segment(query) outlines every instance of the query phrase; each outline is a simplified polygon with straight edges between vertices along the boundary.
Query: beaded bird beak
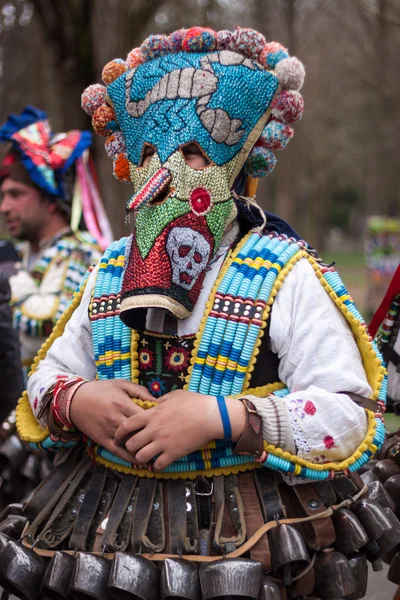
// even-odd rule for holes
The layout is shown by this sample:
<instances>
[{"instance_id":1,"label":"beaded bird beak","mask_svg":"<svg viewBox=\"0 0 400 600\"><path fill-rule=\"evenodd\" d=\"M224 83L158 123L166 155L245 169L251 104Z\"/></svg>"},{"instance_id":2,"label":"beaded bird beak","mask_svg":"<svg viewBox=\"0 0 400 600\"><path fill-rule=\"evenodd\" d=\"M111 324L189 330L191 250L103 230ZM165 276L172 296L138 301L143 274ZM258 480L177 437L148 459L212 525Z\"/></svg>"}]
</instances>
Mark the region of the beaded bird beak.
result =
<instances>
[{"instance_id":1,"label":"beaded bird beak","mask_svg":"<svg viewBox=\"0 0 400 600\"><path fill-rule=\"evenodd\" d=\"M91 116L95 131L106 137L106 149L114 164L114 174L118 179L133 183L134 193L126 207L128 216L132 216L133 234L126 263L120 318L135 327L133 311L153 307L163 307L181 319L191 313L200 293L207 267L215 256L227 225L235 218L237 197L231 192L235 181L243 168L248 178L247 189L254 190L254 180L266 175L274 168L276 161L273 151L283 149L294 134L291 125L302 116L303 100L299 92L304 78L304 68L298 59L289 57L286 49L276 42L267 42L261 34L251 29L215 32L209 29L195 27L165 35L151 35L140 47L131 51L126 60L113 60L104 67L102 77L106 86L92 85L82 95L82 107ZM184 147L195 144L205 160L205 167L195 169L185 161ZM142 160L147 145L153 149L151 159L144 164Z\"/></svg>"}]
</instances>

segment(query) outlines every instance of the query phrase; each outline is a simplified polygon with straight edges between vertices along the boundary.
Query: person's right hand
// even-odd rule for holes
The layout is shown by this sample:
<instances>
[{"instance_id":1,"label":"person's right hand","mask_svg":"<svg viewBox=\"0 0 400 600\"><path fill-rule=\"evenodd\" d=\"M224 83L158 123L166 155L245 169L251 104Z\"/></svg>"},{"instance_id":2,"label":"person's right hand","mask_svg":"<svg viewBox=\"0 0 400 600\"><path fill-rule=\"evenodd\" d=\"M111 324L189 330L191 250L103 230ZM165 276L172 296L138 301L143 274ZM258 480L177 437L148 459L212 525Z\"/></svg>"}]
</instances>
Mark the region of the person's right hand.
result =
<instances>
[{"instance_id":1,"label":"person's right hand","mask_svg":"<svg viewBox=\"0 0 400 600\"><path fill-rule=\"evenodd\" d=\"M145 387L122 379L113 380L88 382L80 386L73 396L70 409L70 418L73 424L84 434L95 442L128 462L132 462L132 456L121 446L115 445L114 436L116 431L123 421L145 410L133 403L132 398L155 402L155 399Z\"/></svg>"}]
</instances>

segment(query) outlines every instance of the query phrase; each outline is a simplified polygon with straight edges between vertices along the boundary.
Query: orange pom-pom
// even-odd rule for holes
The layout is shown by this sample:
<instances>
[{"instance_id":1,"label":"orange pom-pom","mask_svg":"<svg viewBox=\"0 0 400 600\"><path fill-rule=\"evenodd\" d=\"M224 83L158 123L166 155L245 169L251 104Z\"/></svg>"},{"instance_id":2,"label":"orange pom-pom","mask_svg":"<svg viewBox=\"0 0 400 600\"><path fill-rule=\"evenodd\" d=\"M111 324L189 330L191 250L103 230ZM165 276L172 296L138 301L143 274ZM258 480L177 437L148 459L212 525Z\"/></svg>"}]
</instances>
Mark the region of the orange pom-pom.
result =
<instances>
[{"instance_id":1,"label":"orange pom-pom","mask_svg":"<svg viewBox=\"0 0 400 600\"><path fill-rule=\"evenodd\" d=\"M104 104L97 108L93 114L92 121L93 128L96 133L105 137L108 137L112 133L112 129L107 127L108 124L116 119L115 114L113 110L110 106Z\"/></svg>"},{"instance_id":2,"label":"orange pom-pom","mask_svg":"<svg viewBox=\"0 0 400 600\"><path fill-rule=\"evenodd\" d=\"M128 55L126 61L128 68L134 68L138 66L140 64L144 62L144 58L140 47L138 48L134 48Z\"/></svg>"},{"instance_id":3,"label":"orange pom-pom","mask_svg":"<svg viewBox=\"0 0 400 600\"><path fill-rule=\"evenodd\" d=\"M114 175L118 180L126 182L130 182L130 168L128 159L126 154L120 153L113 162L113 169Z\"/></svg>"},{"instance_id":4,"label":"orange pom-pom","mask_svg":"<svg viewBox=\"0 0 400 600\"><path fill-rule=\"evenodd\" d=\"M102 75L102 79L105 84L108 85L114 81L124 73L127 71L127 67L126 62L120 59L116 59L111 61L103 68Z\"/></svg>"}]
</instances>

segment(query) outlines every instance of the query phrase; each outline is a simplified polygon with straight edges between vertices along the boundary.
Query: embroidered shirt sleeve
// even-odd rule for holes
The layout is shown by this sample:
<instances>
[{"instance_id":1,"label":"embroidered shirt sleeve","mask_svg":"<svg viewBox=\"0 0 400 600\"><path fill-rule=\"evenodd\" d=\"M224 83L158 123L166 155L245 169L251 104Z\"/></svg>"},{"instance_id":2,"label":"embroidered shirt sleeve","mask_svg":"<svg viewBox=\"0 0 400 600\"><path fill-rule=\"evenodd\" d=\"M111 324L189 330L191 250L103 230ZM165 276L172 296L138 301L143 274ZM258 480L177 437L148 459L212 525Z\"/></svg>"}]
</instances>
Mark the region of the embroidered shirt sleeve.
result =
<instances>
[{"instance_id":1,"label":"embroidered shirt sleeve","mask_svg":"<svg viewBox=\"0 0 400 600\"><path fill-rule=\"evenodd\" d=\"M60 379L71 380L78 377L87 380L93 380L96 374L91 333L91 326L88 313L88 309L98 268L96 267L90 275L79 306L74 311L61 336L56 339L48 351L45 358L39 362L37 369L30 377L28 381L28 393L33 412L43 426L47 426L47 411L42 411L43 404L48 393Z\"/></svg>"},{"instance_id":2,"label":"embroidered shirt sleeve","mask_svg":"<svg viewBox=\"0 0 400 600\"><path fill-rule=\"evenodd\" d=\"M356 405L346 394L338 392L343 390L366 396L371 394L359 351L352 333L345 319L318 281L310 264L305 260L300 260L285 281L275 300L271 315L271 340L273 349L280 358L279 372L280 378L292 392L278 400L284 404L288 413L298 456L315 463L344 460L352 454L364 439L367 429L367 419L364 409Z\"/></svg>"}]
</instances>

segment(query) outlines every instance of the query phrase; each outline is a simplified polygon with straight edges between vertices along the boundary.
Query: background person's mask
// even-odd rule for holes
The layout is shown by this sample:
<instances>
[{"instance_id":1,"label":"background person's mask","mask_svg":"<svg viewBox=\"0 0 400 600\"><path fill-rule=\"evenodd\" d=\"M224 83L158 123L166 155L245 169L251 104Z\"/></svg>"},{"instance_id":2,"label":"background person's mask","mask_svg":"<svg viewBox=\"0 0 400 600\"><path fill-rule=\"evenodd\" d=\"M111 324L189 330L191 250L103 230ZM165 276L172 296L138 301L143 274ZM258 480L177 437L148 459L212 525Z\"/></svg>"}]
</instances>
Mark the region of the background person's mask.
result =
<instances>
[{"instance_id":1,"label":"background person's mask","mask_svg":"<svg viewBox=\"0 0 400 600\"><path fill-rule=\"evenodd\" d=\"M231 192L234 181L247 159L249 175L260 176L272 169L275 160L264 136L272 104L282 97L279 75L255 59L265 46L264 37L251 30L238 30L231 34L232 38L240 32L249 31L255 36L253 54L242 48L237 53L234 43L227 49L204 52L184 41L203 40L201 50L216 50L220 33L195 28L181 34L180 49L176 41L177 32L169 36L151 36L141 47L129 54L127 64L116 60L105 67L102 77L107 85L106 103L96 107L101 93L100 86L91 86L83 95L83 105L93 116L93 124L100 133L111 134L106 145L113 158L116 177L134 182L134 194L128 203L127 210L133 230L127 253L122 291L121 318L130 327L143 328L145 308L162 307L181 319L190 315L199 296L207 268L219 247L223 233L236 214L236 207ZM210 163L200 170L186 164L182 147L195 143ZM282 148L293 134L291 128L275 119L273 138ZM155 152L146 166L140 166L146 145L152 146ZM281 62L293 61L280 46L276 45L282 54ZM258 147L248 156L257 141Z\"/></svg>"}]
</instances>

